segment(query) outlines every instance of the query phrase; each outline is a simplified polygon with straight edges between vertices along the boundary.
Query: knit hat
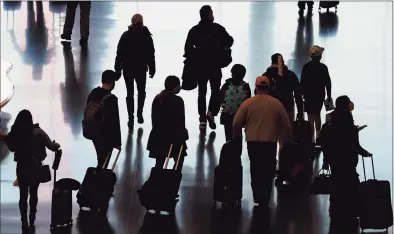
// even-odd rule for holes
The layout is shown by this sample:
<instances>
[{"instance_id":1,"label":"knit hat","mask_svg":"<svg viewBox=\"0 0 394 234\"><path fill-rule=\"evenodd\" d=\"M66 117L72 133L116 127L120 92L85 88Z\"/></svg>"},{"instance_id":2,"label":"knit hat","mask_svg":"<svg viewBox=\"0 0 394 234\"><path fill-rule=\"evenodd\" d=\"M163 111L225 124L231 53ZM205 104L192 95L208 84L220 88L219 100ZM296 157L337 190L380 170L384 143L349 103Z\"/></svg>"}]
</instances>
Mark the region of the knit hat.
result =
<instances>
[{"instance_id":1,"label":"knit hat","mask_svg":"<svg viewBox=\"0 0 394 234\"><path fill-rule=\"evenodd\" d=\"M319 56L323 54L321 53L323 53L325 49L322 47L316 45L312 47L309 52L310 52L310 56Z\"/></svg>"}]
</instances>

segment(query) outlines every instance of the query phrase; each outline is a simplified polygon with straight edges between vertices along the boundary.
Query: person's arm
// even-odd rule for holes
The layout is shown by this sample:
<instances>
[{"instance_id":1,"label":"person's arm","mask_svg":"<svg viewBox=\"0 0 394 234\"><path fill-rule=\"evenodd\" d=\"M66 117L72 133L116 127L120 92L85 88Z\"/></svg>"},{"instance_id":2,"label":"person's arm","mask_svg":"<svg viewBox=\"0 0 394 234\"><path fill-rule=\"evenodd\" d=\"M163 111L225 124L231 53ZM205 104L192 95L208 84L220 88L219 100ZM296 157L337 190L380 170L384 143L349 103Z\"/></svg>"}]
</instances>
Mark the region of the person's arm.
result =
<instances>
[{"instance_id":1,"label":"person's arm","mask_svg":"<svg viewBox=\"0 0 394 234\"><path fill-rule=\"evenodd\" d=\"M40 128L38 128L39 134L38 134L43 143L44 143L45 147L52 151L57 151L60 147L60 145L54 141L52 141L48 135L47 135L45 131Z\"/></svg>"},{"instance_id":2,"label":"person's arm","mask_svg":"<svg viewBox=\"0 0 394 234\"><path fill-rule=\"evenodd\" d=\"M326 78L326 83L325 87L326 85L327 94L327 98L330 99L332 98L331 93L331 88L332 88L331 84L331 80L327 66L325 66Z\"/></svg>"},{"instance_id":3,"label":"person's arm","mask_svg":"<svg viewBox=\"0 0 394 234\"><path fill-rule=\"evenodd\" d=\"M113 128L113 134L115 134L111 137L113 142L113 145L119 149L119 151L122 144L121 139L121 134L120 119L119 114L118 101L117 97L114 96L112 99L113 105L112 105L113 107L112 112L113 118L111 118L113 122L112 124Z\"/></svg>"},{"instance_id":4,"label":"person's arm","mask_svg":"<svg viewBox=\"0 0 394 234\"><path fill-rule=\"evenodd\" d=\"M228 48L232 47L234 42L234 40L232 36L230 36L230 35L223 26L219 25L219 32L220 30L219 39L220 41L223 46L223 47Z\"/></svg>"},{"instance_id":5,"label":"person's arm","mask_svg":"<svg viewBox=\"0 0 394 234\"><path fill-rule=\"evenodd\" d=\"M244 125L245 126L247 115L247 102L243 102L237 111L233 121L233 138L237 138L241 137L242 133L242 129Z\"/></svg>"},{"instance_id":6,"label":"person's arm","mask_svg":"<svg viewBox=\"0 0 394 234\"><path fill-rule=\"evenodd\" d=\"M299 81L297 76L293 71L292 73L293 87L294 97L296 104L298 113L303 113L303 103L301 89Z\"/></svg>"},{"instance_id":7,"label":"person's arm","mask_svg":"<svg viewBox=\"0 0 394 234\"><path fill-rule=\"evenodd\" d=\"M224 104L225 96L226 96L226 92L229 86L228 82L227 82L223 84L220 90L220 93L219 102L221 105Z\"/></svg>"},{"instance_id":8,"label":"person's arm","mask_svg":"<svg viewBox=\"0 0 394 234\"><path fill-rule=\"evenodd\" d=\"M178 103L179 113L178 111L179 117L179 125L180 129L179 129L182 140L180 143L189 139L188 133L185 122L185 110L184 103L183 99L179 97L178 99L179 105Z\"/></svg>"},{"instance_id":9,"label":"person's arm","mask_svg":"<svg viewBox=\"0 0 394 234\"><path fill-rule=\"evenodd\" d=\"M0 134L0 140L3 140L6 144L8 148L11 152L15 152L15 147L12 135L12 130L9 134L1 133Z\"/></svg>"},{"instance_id":10,"label":"person's arm","mask_svg":"<svg viewBox=\"0 0 394 234\"><path fill-rule=\"evenodd\" d=\"M155 49L153 40L151 35L150 35L147 40L148 40L148 52L147 50L148 58L148 63L149 73L151 77L152 78L156 72L155 55Z\"/></svg>"},{"instance_id":11,"label":"person's arm","mask_svg":"<svg viewBox=\"0 0 394 234\"><path fill-rule=\"evenodd\" d=\"M194 42L195 44L194 26L193 28L189 30L185 44L184 51L184 57L187 58L193 57L195 51Z\"/></svg>"},{"instance_id":12,"label":"person's arm","mask_svg":"<svg viewBox=\"0 0 394 234\"><path fill-rule=\"evenodd\" d=\"M285 107L278 101L278 116L280 132L280 139L283 139L284 142L281 142L282 144L288 142L291 138L291 124L288 117Z\"/></svg>"},{"instance_id":13,"label":"person's arm","mask_svg":"<svg viewBox=\"0 0 394 234\"><path fill-rule=\"evenodd\" d=\"M245 83L243 87L244 89L245 96L245 100L249 99L251 96L251 89L249 84L247 83Z\"/></svg>"},{"instance_id":14,"label":"person's arm","mask_svg":"<svg viewBox=\"0 0 394 234\"><path fill-rule=\"evenodd\" d=\"M118 43L116 55L114 68L116 73L121 73L123 67L122 65L124 58L124 53L126 53L125 49L126 39L126 34L128 32L123 33Z\"/></svg>"},{"instance_id":15,"label":"person's arm","mask_svg":"<svg viewBox=\"0 0 394 234\"><path fill-rule=\"evenodd\" d=\"M357 149L357 154L361 155L363 157L369 157L373 155L370 153L361 146L359 142L358 130L355 131L357 131L356 136L357 134L357 147L356 151Z\"/></svg>"}]
</instances>

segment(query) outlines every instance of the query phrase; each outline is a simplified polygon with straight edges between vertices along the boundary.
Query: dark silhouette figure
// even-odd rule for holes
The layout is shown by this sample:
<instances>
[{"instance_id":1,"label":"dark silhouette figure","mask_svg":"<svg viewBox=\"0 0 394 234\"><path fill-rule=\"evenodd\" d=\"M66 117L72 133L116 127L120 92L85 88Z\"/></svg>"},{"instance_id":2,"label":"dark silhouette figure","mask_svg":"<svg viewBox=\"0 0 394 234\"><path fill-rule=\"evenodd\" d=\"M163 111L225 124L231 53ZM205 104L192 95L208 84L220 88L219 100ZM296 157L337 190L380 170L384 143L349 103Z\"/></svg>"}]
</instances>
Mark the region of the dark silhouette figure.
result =
<instances>
[{"instance_id":1,"label":"dark silhouette figure","mask_svg":"<svg viewBox=\"0 0 394 234\"><path fill-rule=\"evenodd\" d=\"M198 107L200 126L200 130L205 130L207 120L208 120L210 128L216 129L216 124L214 118L219 113L220 107L220 90L222 74L221 67L219 63L220 59L219 50L225 48L230 48L233 44L234 40L227 32L224 27L214 22L213 12L210 6L206 5L200 9L200 15L201 21L195 26L191 28L188 34L185 45L185 52L184 57L194 64L197 79L198 87ZM207 113L206 98L208 80L211 87L211 95Z\"/></svg>"},{"instance_id":2,"label":"dark silhouette figure","mask_svg":"<svg viewBox=\"0 0 394 234\"><path fill-rule=\"evenodd\" d=\"M152 105L152 129L149 136L147 148L150 152L149 157L157 159L155 167L162 168L164 164L170 148L170 145L173 144L171 157L176 161L180 150L180 146L183 145L183 152L179 161L179 165L178 170L181 172L184 158L187 155L186 150L187 149L186 142L189 138L188 132L185 125L185 109L183 99L177 95L181 89L179 77L174 76L168 76L165 81L165 89L154 98Z\"/></svg>"},{"instance_id":3,"label":"dark silhouette figure","mask_svg":"<svg viewBox=\"0 0 394 234\"><path fill-rule=\"evenodd\" d=\"M115 71L120 76L122 69L126 85L127 93L126 101L129 120L128 122L129 130L132 130L134 125L134 81L136 82L138 94L137 111L137 119L140 124L144 123L143 110L146 94L146 73L149 69L150 78L153 78L156 72L155 59L155 50L152 38L152 35L147 27L143 23L143 17L139 14L137 14L132 17L131 24L126 32L123 33L118 43L117 52L115 63Z\"/></svg>"},{"instance_id":4,"label":"dark silhouette figure","mask_svg":"<svg viewBox=\"0 0 394 234\"><path fill-rule=\"evenodd\" d=\"M101 233L104 234L115 234L115 232L108 220L107 216L92 212L91 212L80 210L80 211L77 218L77 227L79 230L81 234Z\"/></svg>"},{"instance_id":5,"label":"dark silhouette figure","mask_svg":"<svg viewBox=\"0 0 394 234\"><path fill-rule=\"evenodd\" d=\"M308 12L312 12L314 3L313 1L298 1L298 5L300 12L300 13L304 13L302 12L305 10L306 4L308 7Z\"/></svg>"},{"instance_id":6,"label":"dark silhouette figure","mask_svg":"<svg viewBox=\"0 0 394 234\"><path fill-rule=\"evenodd\" d=\"M179 234L180 232L176 219L176 217L172 215L170 216L151 215L148 211L144 217L143 223L138 233L141 234L164 234L162 233L169 234Z\"/></svg>"},{"instance_id":7,"label":"dark silhouette figure","mask_svg":"<svg viewBox=\"0 0 394 234\"><path fill-rule=\"evenodd\" d=\"M338 22L339 24L338 15L335 13L331 12L327 12L325 13L320 13L319 16L319 36L322 37L332 37L336 36L338 29Z\"/></svg>"},{"instance_id":8,"label":"dark silhouette figure","mask_svg":"<svg viewBox=\"0 0 394 234\"><path fill-rule=\"evenodd\" d=\"M0 138L5 141L10 151L14 152L14 160L17 164L16 170L20 193L19 207L21 216L22 226L22 232L24 233L29 231L29 223L30 225L30 229L35 230L34 224L36 217L38 198L38 188L40 183L39 172L43 160L47 157L46 148L55 151L59 149L61 145L51 141L47 134L40 128L38 124L33 124L32 114L27 110L22 110L17 116L9 134L0 133ZM28 206L27 201L30 194L29 204L30 208L29 221L27 219Z\"/></svg>"},{"instance_id":9,"label":"dark silhouette figure","mask_svg":"<svg viewBox=\"0 0 394 234\"><path fill-rule=\"evenodd\" d=\"M92 141L94 145L97 153L97 157L98 163L97 167L102 168L102 167L107 168L111 157L106 161L107 156L109 156L114 148L121 150L121 134L119 117L118 98L110 92L114 89L117 78L115 71L107 70L102 73L102 87L98 87L92 90L88 97L87 104L91 102L99 102L103 100L106 95L111 95L104 101L103 112L103 120L100 131L100 136Z\"/></svg>"},{"instance_id":10,"label":"dark silhouette figure","mask_svg":"<svg viewBox=\"0 0 394 234\"><path fill-rule=\"evenodd\" d=\"M66 19L64 25L63 29L63 33L61 34L61 38L65 40L71 40L71 36L74 24L76 11L78 4L80 7L80 32L81 36L80 43L81 46L86 47L88 44L89 33L90 23L90 19L91 1L67 1Z\"/></svg>"},{"instance_id":11,"label":"dark silhouette figure","mask_svg":"<svg viewBox=\"0 0 394 234\"><path fill-rule=\"evenodd\" d=\"M353 102L346 96L339 96L335 103L336 108L332 114L331 120L324 124L319 138L317 143L322 146L324 157L324 161L323 168L327 169L331 167L331 175L333 182L333 189L330 196L330 213L333 222L340 221L346 224L346 221L353 220L358 217L358 198L359 176L356 169L358 162L358 154L366 158L372 155L360 146L357 126L354 125L353 117L351 112L354 108Z\"/></svg>"}]
</instances>

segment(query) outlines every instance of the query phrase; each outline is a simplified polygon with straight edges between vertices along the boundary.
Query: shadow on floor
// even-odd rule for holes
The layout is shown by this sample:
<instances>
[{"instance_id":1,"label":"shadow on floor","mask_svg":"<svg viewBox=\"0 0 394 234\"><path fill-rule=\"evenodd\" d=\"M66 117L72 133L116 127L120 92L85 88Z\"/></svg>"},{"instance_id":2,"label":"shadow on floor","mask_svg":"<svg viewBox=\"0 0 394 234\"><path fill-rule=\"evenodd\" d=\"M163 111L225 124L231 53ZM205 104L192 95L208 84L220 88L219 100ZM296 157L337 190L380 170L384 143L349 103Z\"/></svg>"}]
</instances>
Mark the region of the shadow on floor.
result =
<instances>
[{"instance_id":1,"label":"shadow on floor","mask_svg":"<svg viewBox=\"0 0 394 234\"><path fill-rule=\"evenodd\" d=\"M164 234L162 233L171 234L178 234L180 233L178 225L176 220L176 216L173 215L165 216L146 213L144 217L143 223L138 233L141 234Z\"/></svg>"}]
</instances>

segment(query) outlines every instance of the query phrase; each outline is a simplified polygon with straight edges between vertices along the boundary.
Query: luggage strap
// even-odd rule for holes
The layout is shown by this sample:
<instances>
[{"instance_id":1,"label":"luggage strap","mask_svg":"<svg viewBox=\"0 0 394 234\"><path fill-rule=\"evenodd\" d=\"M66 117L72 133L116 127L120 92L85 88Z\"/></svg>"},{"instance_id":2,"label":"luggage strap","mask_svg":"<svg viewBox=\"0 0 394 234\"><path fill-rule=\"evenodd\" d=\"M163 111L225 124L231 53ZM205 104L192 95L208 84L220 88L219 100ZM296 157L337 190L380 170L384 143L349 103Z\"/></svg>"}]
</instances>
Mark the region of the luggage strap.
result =
<instances>
[{"instance_id":1,"label":"luggage strap","mask_svg":"<svg viewBox=\"0 0 394 234\"><path fill-rule=\"evenodd\" d=\"M163 169L167 169L168 165L172 150L173 146L173 144L171 144L170 147L167 158L166 159L165 164L163 168ZM183 150L183 146L182 144L178 155L178 156L175 167L175 170L179 169L178 168L179 163L181 155L182 155Z\"/></svg>"},{"instance_id":2,"label":"luggage strap","mask_svg":"<svg viewBox=\"0 0 394 234\"><path fill-rule=\"evenodd\" d=\"M373 157L371 154L370 158L371 156L372 167L373 175L373 179L376 180L375 175L374 166ZM364 176L364 180L367 181L366 176L365 165L364 161L364 157L362 157L363 168Z\"/></svg>"}]
</instances>

